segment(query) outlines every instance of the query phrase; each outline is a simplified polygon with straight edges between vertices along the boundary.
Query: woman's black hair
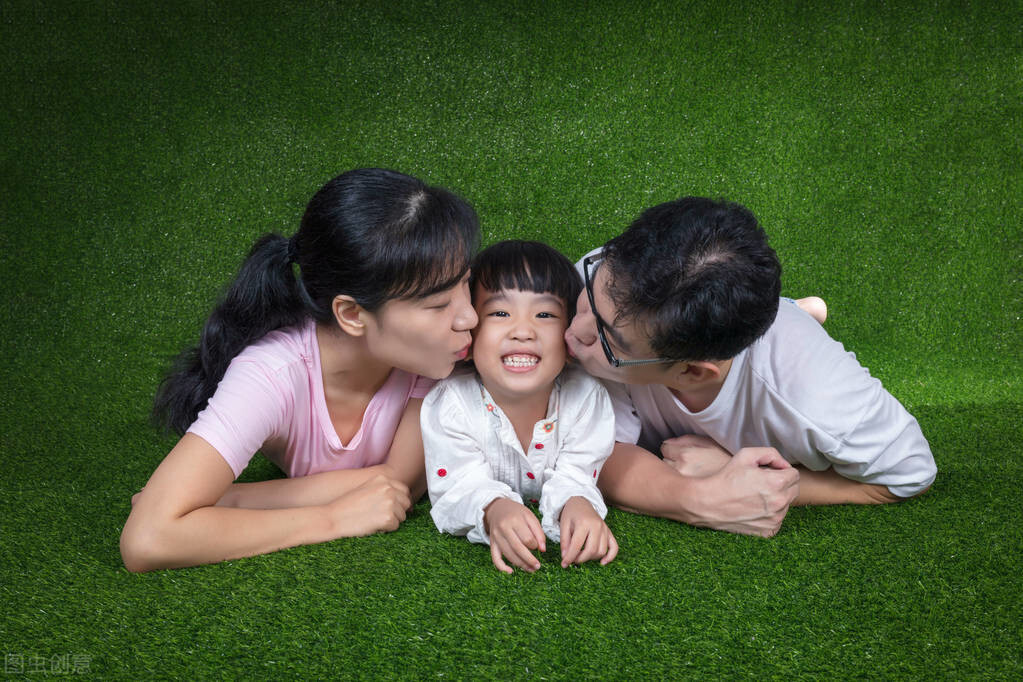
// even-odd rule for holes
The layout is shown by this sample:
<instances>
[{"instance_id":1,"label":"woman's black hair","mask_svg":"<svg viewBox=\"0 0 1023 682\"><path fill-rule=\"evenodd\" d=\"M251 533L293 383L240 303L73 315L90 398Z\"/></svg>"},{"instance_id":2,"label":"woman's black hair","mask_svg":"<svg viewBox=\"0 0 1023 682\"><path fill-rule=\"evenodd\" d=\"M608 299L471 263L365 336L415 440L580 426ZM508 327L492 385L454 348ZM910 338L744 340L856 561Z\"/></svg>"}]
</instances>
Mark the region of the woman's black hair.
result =
<instances>
[{"instance_id":1,"label":"woman's black hair","mask_svg":"<svg viewBox=\"0 0 1023 682\"><path fill-rule=\"evenodd\" d=\"M413 177L390 170L371 168L346 171L323 186L310 200L298 231L291 239L273 233L258 239L235 277L205 323L198 345L181 354L157 391L153 413L155 422L183 434L209 401L233 357L270 331L299 324L310 317L321 323L333 323L332 300L341 293L350 296L366 310L375 311L390 299L419 299L454 286L464 275L479 241L478 218L470 205L449 191L427 185Z\"/></svg>"},{"instance_id":2,"label":"woman's black hair","mask_svg":"<svg viewBox=\"0 0 1023 682\"><path fill-rule=\"evenodd\" d=\"M480 252L473 261L471 268L470 285L474 298L477 284L487 291L495 292L504 289L515 289L537 293L550 293L564 300L566 304L569 323L574 315L578 296L582 288L581 278L574 266L564 255L549 245L537 241L509 240L496 243Z\"/></svg>"}]
</instances>

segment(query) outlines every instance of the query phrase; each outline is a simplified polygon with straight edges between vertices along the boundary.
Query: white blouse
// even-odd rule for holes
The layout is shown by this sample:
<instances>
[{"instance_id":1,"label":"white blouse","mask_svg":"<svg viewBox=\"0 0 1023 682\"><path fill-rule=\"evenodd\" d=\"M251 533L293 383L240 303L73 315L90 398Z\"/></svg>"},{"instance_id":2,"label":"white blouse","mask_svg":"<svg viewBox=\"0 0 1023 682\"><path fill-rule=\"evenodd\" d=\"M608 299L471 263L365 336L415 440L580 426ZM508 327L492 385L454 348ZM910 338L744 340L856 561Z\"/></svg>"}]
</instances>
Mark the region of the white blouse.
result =
<instances>
[{"instance_id":1,"label":"white blouse","mask_svg":"<svg viewBox=\"0 0 1023 682\"><path fill-rule=\"evenodd\" d=\"M438 383L425 398L420 416L425 453L427 482L432 506L431 514L439 531L468 537L471 542L490 544L483 520L484 510L493 500L502 497L522 503L539 504L544 532L553 542L560 542L560 513L570 497L584 496L603 519L608 511L596 484L601 469L614 445L614 412L605 387L580 368L570 365L558 376L548 404L547 417L535 424L529 450L525 453L510 421L474 373L460 374Z\"/></svg>"}]
</instances>

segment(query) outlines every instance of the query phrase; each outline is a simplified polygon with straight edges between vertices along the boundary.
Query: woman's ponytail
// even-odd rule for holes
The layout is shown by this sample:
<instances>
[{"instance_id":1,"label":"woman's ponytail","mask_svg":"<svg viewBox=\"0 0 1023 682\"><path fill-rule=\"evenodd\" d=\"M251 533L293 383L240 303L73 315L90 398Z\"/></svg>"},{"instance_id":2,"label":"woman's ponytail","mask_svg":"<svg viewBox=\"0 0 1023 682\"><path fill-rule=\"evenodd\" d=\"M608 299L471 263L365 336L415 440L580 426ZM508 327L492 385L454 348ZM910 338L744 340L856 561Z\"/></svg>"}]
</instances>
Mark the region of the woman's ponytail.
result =
<instances>
[{"instance_id":1,"label":"woman's ponytail","mask_svg":"<svg viewBox=\"0 0 1023 682\"><path fill-rule=\"evenodd\" d=\"M180 434L185 432L212 396L232 359L246 347L273 330L298 324L308 316L304 293L293 271L294 251L291 240L276 234L268 234L257 241L244 262L238 274L206 321L198 345L182 352L157 392L153 412L154 421Z\"/></svg>"}]
</instances>

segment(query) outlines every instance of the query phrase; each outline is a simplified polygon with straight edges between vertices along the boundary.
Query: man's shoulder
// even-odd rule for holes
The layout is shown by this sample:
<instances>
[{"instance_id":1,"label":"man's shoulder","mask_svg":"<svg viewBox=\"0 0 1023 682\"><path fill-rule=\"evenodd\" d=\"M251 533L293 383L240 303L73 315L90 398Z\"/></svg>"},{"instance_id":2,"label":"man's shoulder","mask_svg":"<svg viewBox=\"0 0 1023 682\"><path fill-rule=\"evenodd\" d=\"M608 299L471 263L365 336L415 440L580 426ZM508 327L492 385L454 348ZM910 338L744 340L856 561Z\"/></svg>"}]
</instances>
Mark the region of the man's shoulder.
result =
<instances>
[{"instance_id":1,"label":"man's shoulder","mask_svg":"<svg viewBox=\"0 0 1023 682\"><path fill-rule=\"evenodd\" d=\"M749 369L745 373L747 380L755 384L762 384L768 391L810 413L824 409L830 411L837 400L856 400L857 395L864 399L879 389L879 384L842 343L832 338L822 325L790 302L782 301L776 319L765 335L750 347L746 356Z\"/></svg>"},{"instance_id":2,"label":"man's shoulder","mask_svg":"<svg viewBox=\"0 0 1023 682\"><path fill-rule=\"evenodd\" d=\"M587 257L599 255L603 250L603 245L602 245L592 249L586 253L575 262L575 267L581 278L584 277L583 266L583 262Z\"/></svg>"}]
</instances>

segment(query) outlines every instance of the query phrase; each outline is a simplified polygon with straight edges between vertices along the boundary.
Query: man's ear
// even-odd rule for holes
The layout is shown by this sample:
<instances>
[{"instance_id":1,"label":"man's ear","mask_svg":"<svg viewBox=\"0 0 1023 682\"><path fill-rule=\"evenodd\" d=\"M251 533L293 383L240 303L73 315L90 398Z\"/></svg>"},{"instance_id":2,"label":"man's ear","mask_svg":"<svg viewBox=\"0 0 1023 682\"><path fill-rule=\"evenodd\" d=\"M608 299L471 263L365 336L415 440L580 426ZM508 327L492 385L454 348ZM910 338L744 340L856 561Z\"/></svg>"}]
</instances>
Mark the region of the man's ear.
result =
<instances>
[{"instance_id":1,"label":"man's ear","mask_svg":"<svg viewBox=\"0 0 1023 682\"><path fill-rule=\"evenodd\" d=\"M332 302L332 309L335 319L342 331L351 336L361 336L365 334L366 328L364 317L367 311L350 296L344 295L337 295Z\"/></svg>"},{"instance_id":2,"label":"man's ear","mask_svg":"<svg viewBox=\"0 0 1023 682\"><path fill-rule=\"evenodd\" d=\"M689 390L718 382L722 374L722 369L718 363L707 361L678 363L673 368L675 375L676 385L685 390Z\"/></svg>"}]
</instances>

